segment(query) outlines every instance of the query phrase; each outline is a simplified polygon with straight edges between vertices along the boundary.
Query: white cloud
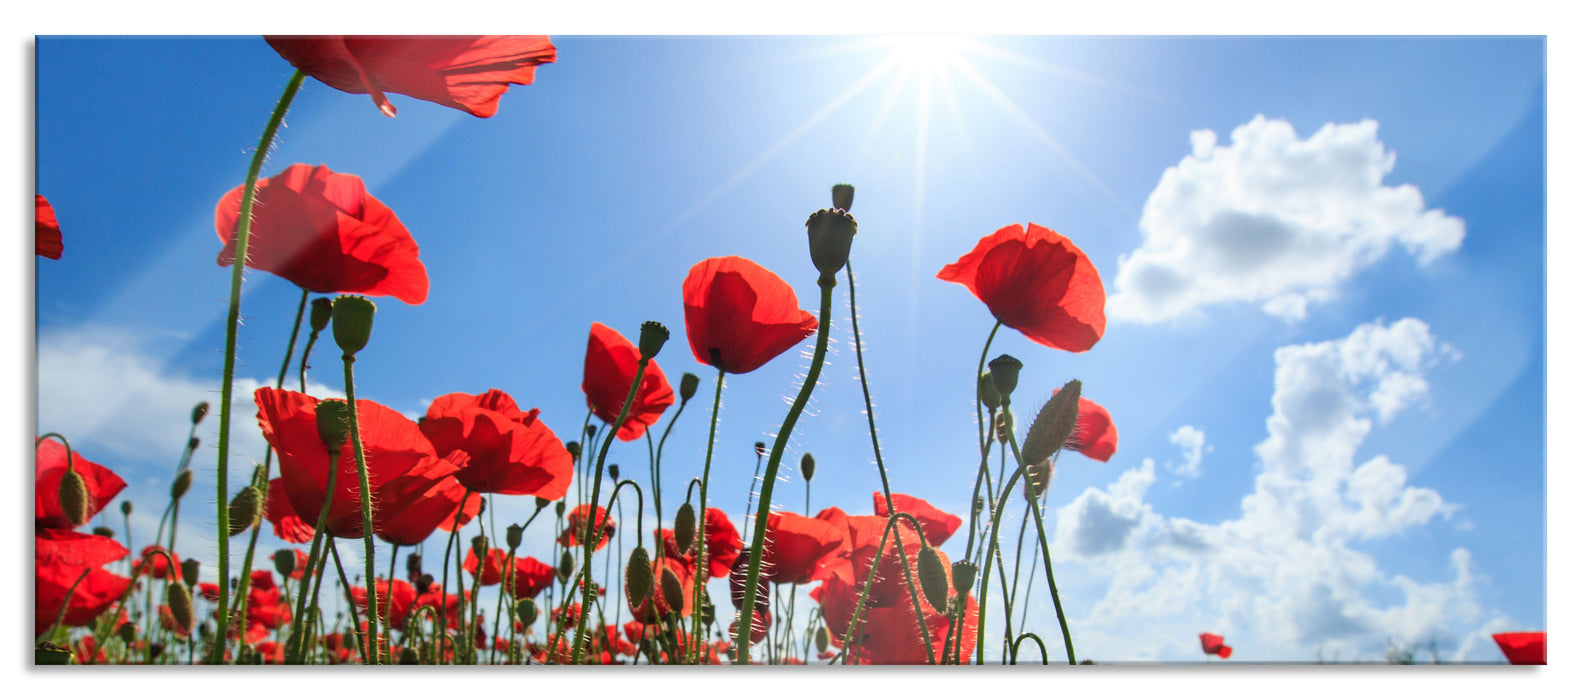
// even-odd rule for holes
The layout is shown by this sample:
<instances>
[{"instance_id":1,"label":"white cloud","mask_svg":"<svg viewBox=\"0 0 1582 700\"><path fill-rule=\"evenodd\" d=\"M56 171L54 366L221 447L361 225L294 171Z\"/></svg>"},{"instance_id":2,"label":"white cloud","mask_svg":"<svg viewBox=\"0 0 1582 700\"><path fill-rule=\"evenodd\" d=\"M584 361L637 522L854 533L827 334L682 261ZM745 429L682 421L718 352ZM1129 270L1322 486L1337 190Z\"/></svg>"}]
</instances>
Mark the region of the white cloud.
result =
<instances>
[{"instance_id":1,"label":"white cloud","mask_svg":"<svg viewBox=\"0 0 1582 700\"><path fill-rule=\"evenodd\" d=\"M1170 442L1182 449L1182 460L1181 464L1171 463L1167 464L1167 469L1180 476L1189 477L1195 477L1201 474L1200 466L1204 452L1212 452L1212 445L1207 445L1205 433L1201 430L1189 425L1183 425L1169 435Z\"/></svg>"},{"instance_id":2,"label":"white cloud","mask_svg":"<svg viewBox=\"0 0 1582 700\"><path fill-rule=\"evenodd\" d=\"M1300 139L1290 123L1258 116L1233 131L1229 145L1219 145L1212 130L1191 133L1192 154L1167 170L1146 203L1140 223L1143 246L1122 256L1106 310L1111 318L1152 324L1187 317L1210 305L1236 301L1259 304L1265 312L1289 321L1305 318L1309 305L1334 299L1342 282L1378 261L1397 244L1425 265L1459 248L1465 233L1464 222L1439 210L1426 210L1422 195L1414 185L1384 186L1383 179L1395 166L1395 157L1377 137L1378 123L1368 119L1354 124L1326 124L1308 139Z\"/></svg>"}]
</instances>

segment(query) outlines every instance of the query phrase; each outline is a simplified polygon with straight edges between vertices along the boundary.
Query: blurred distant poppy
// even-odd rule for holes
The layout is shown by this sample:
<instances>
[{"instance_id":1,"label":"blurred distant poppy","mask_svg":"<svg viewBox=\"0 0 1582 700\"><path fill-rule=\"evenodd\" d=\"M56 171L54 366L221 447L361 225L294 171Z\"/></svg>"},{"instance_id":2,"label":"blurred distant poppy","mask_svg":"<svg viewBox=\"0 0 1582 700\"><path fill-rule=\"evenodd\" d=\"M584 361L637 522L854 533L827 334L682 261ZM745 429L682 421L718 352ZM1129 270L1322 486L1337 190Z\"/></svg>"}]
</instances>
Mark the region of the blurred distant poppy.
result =
<instances>
[{"instance_id":1,"label":"blurred distant poppy","mask_svg":"<svg viewBox=\"0 0 1582 700\"><path fill-rule=\"evenodd\" d=\"M530 556L518 555L513 563L512 596L518 600L533 598L549 587L555 579L556 573L554 568Z\"/></svg>"},{"instance_id":2,"label":"blurred distant poppy","mask_svg":"<svg viewBox=\"0 0 1582 700\"><path fill-rule=\"evenodd\" d=\"M111 538L60 530L44 529L35 532L35 635L41 634L51 626L64 605L65 612L60 621L65 626L80 626L90 624L116 602L131 583L130 579L109 572L100 567L127 556L128 550ZM75 583L76 588L67 602L67 593Z\"/></svg>"},{"instance_id":3,"label":"blurred distant poppy","mask_svg":"<svg viewBox=\"0 0 1582 700\"><path fill-rule=\"evenodd\" d=\"M408 582L398 579L393 582L376 578L375 589L381 615L394 630L404 627L408 615L414 607L418 596L414 587ZM365 588L352 587L351 591L355 603L365 616L367 608L367 592Z\"/></svg>"},{"instance_id":4,"label":"blurred distant poppy","mask_svg":"<svg viewBox=\"0 0 1582 700\"><path fill-rule=\"evenodd\" d=\"M839 549L844 542L845 528L825 521L785 512L770 513L766 528L766 547L764 557L763 570L771 583L809 583L815 576L817 564L827 556Z\"/></svg>"},{"instance_id":5,"label":"blurred distant poppy","mask_svg":"<svg viewBox=\"0 0 1582 700\"><path fill-rule=\"evenodd\" d=\"M573 459L561 441L538 417L539 409L522 411L510 396L496 388L480 394L452 393L437 398L430 404L420 428L430 440L437 454L445 455L454 450L464 451L469 459L454 476L462 485L475 492L536 496L555 501L564 496L572 479Z\"/></svg>"},{"instance_id":6,"label":"blurred distant poppy","mask_svg":"<svg viewBox=\"0 0 1582 700\"><path fill-rule=\"evenodd\" d=\"M71 530L76 527L61 509L59 492L60 483L66 472L67 460L67 448L56 439L45 439L37 444L35 451L35 528ZM126 483L111 470L86 459L73 450L71 457L74 470L82 476L88 496L87 517L90 519L119 494Z\"/></svg>"},{"instance_id":7,"label":"blurred distant poppy","mask_svg":"<svg viewBox=\"0 0 1582 700\"><path fill-rule=\"evenodd\" d=\"M363 181L355 175L336 173L323 165L293 164L273 177L258 179L249 237L246 266L275 274L311 292L393 296L409 304L422 304L428 296L429 282L419 250L407 229L387 206L366 192ZM243 187L238 185L218 201L215 217L216 230L223 245L217 261L220 266L231 266L235 253L235 233L239 222Z\"/></svg>"},{"instance_id":8,"label":"blurred distant poppy","mask_svg":"<svg viewBox=\"0 0 1582 700\"><path fill-rule=\"evenodd\" d=\"M638 349L620 333L600 323L592 323L586 355L582 388L595 415L608 424L618 418L634 378L640 357ZM617 437L624 441L637 440L675 402L675 395L657 362L650 360L625 421L617 430Z\"/></svg>"},{"instance_id":9,"label":"blurred distant poppy","mask_svg":"<svg viewBox=\"0 0 1582 700\"><path fill-rule=\"evenodd\" d=\"M1101 405L1086 398L1078 398L1078 417L1074 428L1065 445L1065 449L1075 450L1093 459L1107 462L1117 449L1118 443L1118 434L1109 412ZM1056 389L1052 395L1058 395L1061 389Z\"/></svg>"},{"instance_id":10,"label":"blurred distant poppy","mask_svg":"<svg viewBox=\"0 0 1582 700\"><path fill-rule=\"evenodd\" d=\"M426 592L417 596L410 611L416 611L426 607L438 610L440 605L444 605L447 625L450 629L459 629L459 606L470 602L471 598L470 593L464 590L458 595L442 590L436 585Z\"/></svg>"},{"instance_id":11,"label":"blurred distant poppy","mask_svg":"<svg viewBox=\"0 0 1582 700\"><path fill-rule=\"evenodd\" d=\"M1491 635L1510 663L1514 665L1547 665L1547 641L1546 632L1538 631L1536 632L1511 632Z\"/></svg>"},{"instance_id":12,"label":"blurred distant poppy","mask_svg":"<svg viewBox=\"0 0 1582 700\"><path fill-rule=\"evenodd\" d=\"M1224 645L1223 637L1213 634L1204 632L1200 634L1200 642L1204 653L1208 655L1216 655L1222 658L1230 658L1232 651L1232 647Z\"/></svg>"},{"instance_id":13,"label":"blurred distant poppy","mask_svg":"<svg viewBox=\"0 0 1582 700\"><path fill-rule=\"evenodd\" d=\"M63 237L53 208L43 195L36 194L35 255L59 260L63 252Z\"/></svg>"},{"instance_id":14,"label":"blurred distant poppy","mask_svg":"<svg viewBox=\"0 0 1582 700\"><path fill-rule=\"evenodd\" d=\"M733 373L750 372L786 351L817 331L817 318L800 308L793 288L775 274L745 258L731 256L706 259L693 266L682 284L687 336L695 357L699 362Z\"/></svg>"},{"instance_id":15,"label":"blurred distant poppy","mask_svg":"<svg viewBox=\"0 0 1582 700\"><path fill-rule=\"evenodd\" d=\"M583 546L583 537L588 525L590 506L586 504L577 506L566 515L567 526L558 539L562 546ZM607 518L605 509L601 507L592 507L592 516L593 524L596 529L602 524L603 528L595 545L595 551L603 548L608 542L609 538L615 534L616 524L613 518Z\"/></svg>"},{"instance_id":16,"label":"blurred distant poppy","mask_svg":"<svg viewBox=\"0 0 1582 700\"><path fill-rule=\"evenodd\" d=\"M923 529L924 536L932 546L938 547L951 537L963 522L960 517L947 513L936 508L923 499L899 493L892 493L892 498L899 511L910 514L917 518ZM890 513L882 492L873 492L873 500L875 515L888 517ZM899 526L910 529L912 524L904 519Z\"/></svg>"},{"instance_id":17,"label":"blurred distant poppy","mask_svg":"<svg viewBox=\"0 0 1582 700\"><path fill-rule=\"evenodd\" d=\"M980 240L973 250L939 271L937 278L964 285L985 304L998 320L1039 344L1076 353L1088 350L1103 336L1106 322L1104 312L1105 292L1095 267L1084 253L1066 237L1031 222L1025 230L1020 224L1009 225Z\"/></svg>"},{"instance_id":18,"label":"blurred distant poppy","mask_svg":"<svg viewBox=\"0 0 1582 700\"><path fill-rule=\"evenodd\" d=\"M133 571L137 570L143 566L143 560L148 560L147 569L143 571L144 576L154 579L166 579L172 581L182 580L182 573L180 569L181 559L177 554L157 545L149 545L141 550L140 558L133 561ZM169 555L169 559L165 556L155 555L156 552L164 552ZM173 560L176 566L172 567L167 564Z\"/></svg>"},{"instance_id":19,"label":"blurred distant poppy","mask_svg":"<svg viewBox=\"0 0 1582 700\"><path fill-rule=\"evenodd\" d=\"M467 573L480 579L479 586L491 586L499 584L502 580L507 556L505 551L501 549L489 549L483 561L480 574L480 560L473 548L469 547L464 564L464 568Z\"/></svg>"},{"instance_id":20,"label":"blurred distant poppy","mask_svg":"<svg viewBox=\"0 0 1582 700\"><path fill-rule=\"evenodd\" d=\"M394 117L397 111L383 93L402 94L456 109L480 118L495 115L501 97L511 85L532 84L536 66L556 60L556 50L547 36L452 36L448 37L380 36L267 36L265 41L292 65L329 86L348 93L370 95L381 112Z\"/></svg>"}]
</instances>

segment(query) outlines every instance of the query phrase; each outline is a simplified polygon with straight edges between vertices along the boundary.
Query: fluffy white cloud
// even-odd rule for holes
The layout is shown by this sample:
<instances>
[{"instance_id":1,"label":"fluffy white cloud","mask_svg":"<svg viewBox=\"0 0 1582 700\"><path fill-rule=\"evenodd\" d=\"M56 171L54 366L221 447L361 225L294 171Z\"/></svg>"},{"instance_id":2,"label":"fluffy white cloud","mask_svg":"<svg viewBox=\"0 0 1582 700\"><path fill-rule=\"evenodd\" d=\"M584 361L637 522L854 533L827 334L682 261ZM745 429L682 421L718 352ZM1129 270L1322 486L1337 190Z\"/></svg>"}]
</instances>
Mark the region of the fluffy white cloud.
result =
<instances>
[{"instance_id":1,"label":"fluffy white cloud","mask_svg":"<svg viewBox=\"0 0 1582 700\"><path fill-rule=\"evenodd\" d=\"M1187 477L1195 477L1201 474L1200 467L1204 453L1213 450L1212 446L1206 444L1206 437L1203 431L1188 425L1183 425L1169 435L1170 442L1182 449L1182 462L1178 464L1173 462L1166 465L1167 469L1180 476Z\"/></svg>"},{"instance_id":2,"label":"fluffy white cloud","mask_svg":"<svg viewBox=\"0 0 1582 700\"><path fill-rule=\"evenodd\" d=\"M1278 349L1268 437L1255 448L1259 471L1235 518L1214 524L1163 516L1146 499L1155 478L1155 461L1146 459L1102 490L1091 487L1055 511L1054 560L1095 593L1085 602L1067 595L1074 633L1082 639L1083 655L1103 659L1192 658L1197 654L1196 633L1208 629L1224 634L1242 659L1300 661L1319 651L1344 657L1381 659L1386 639L1405 645L1459 642L1456 657L1466 658L1487 615L1477 601L1471 553L1461 547L1447 553L1445 581L1421 582L1389 570L1359 545L1419 528L1437 518L1448 518L1456 509L1433 490L1409 485L1405 468L1380 455L1359 459L1359 447L1374 425L1407 408L1428 403L1427 370L1455 352L1436 340L1422 321L1409 318L1387 325L1380 321L1362 325L1345 338ZM1201 458L1202 432L1185 425L1170 435L1191 464Z\"/></svg>"},{"instance_id":3,"label":"fluffy white cloud","mask_svg":"<svg viewBox=\"0 0 1582 700\"><path fill-rule=\"evenodd\" d=\"M1230 145L1219 145L1212 130L1191 133L1192 154L1167 170L1146 203L1140 223L1143 246L1122 256L1106 310L1113 319L1150 323L1179 319L1212 304L1238 301L1258 304L1267 313L1290 321L1305 318L1309 304L1334 299L1341 283L1363 268L1378 262L1396 244L1425 264L1459 248L1466 231L1462 220L1428 209L1415 185L1384 186L1382 178L1394 168L1395 158L1377 137L1378 124L1368 119L1354 124L1326 124L1308 139L1300 139L1290 123L1259 116L1232 131Z\"/></svg>"}]
</instances>

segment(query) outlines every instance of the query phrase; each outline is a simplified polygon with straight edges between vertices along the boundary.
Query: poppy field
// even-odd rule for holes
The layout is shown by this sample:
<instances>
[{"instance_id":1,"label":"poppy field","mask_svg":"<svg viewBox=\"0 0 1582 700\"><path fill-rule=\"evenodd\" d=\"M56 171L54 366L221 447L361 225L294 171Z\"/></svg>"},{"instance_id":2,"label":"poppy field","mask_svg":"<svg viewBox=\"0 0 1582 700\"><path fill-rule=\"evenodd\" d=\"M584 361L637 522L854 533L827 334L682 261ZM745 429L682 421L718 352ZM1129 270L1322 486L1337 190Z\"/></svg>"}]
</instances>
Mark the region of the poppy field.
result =
<instances>
[{"instance_id":1,"label":"poppy field","mask_svg":"<svg viewBox=\"0 0 1582 700\"><path fill-rule=\"evenodd\" d=\"M727 243L692 259L675 287L632 289L623 307L592 313L549 279L565 268L601 287L616 258L647 262L651 249L579 252L549 244L519 272L533 299L498 293L489 274L429 276L436 255L490 256L492 237L577 239L580 232L482 230L457 213L453 230L421 230L375 179L307 158L282 163L270 155L285 138L329 144L339 127L319 115L284 131L299 96L389 120L460 118L453 131L485 134L514 110L573 108L532 102L536 80L567 58L549 36L414 37L265 37L285 85L246 152L212 153L212 165L235 176L203 216L213 258L181 263L217 267L228 284L188 294L210 306L224 341L212 350L211 399L192 405L170 474L135 475L84 446L94 440L39 420L34 445L34 663L90 665L1084 665L1097 661L1070 613L1068 550L1107 542L1059 546L1062 502L1049 497L1062 469L1106 469L1122 444L1107 376L1084 382L1082 358L1103 356L1115 284L1088 255L1096 236L1010 213L995 226L960 239L952 259L913 261L930 283L973 305L949 341L976 366L920 362L913 395L888 397L873 391L872 374L901 372L865 345L865 300L917 292L858 283L865 270L904 266L896 253L867 243L897 222L864 219L864 181L801 184L787 199L816 206L747 231L793 243L791 256L752 260ZM581 405L545 402L524 382L459 383L444 349L494 331L502 338L490 355L504 374L551 325L574 328L578 355L558 355L548 371L579 388ZM939 450L944 480L928 480L882 436L883 406L899 402L958 417L956 433L907 434L908 449ZM81 241L70 209L41 186L35 197L35 264L68 274ZM823 396L834 384L862 398L841 425L857 449L822 450ZM425 320L421 349L404 314L458 295L497 321L483 332L472 318ZM1545 632L1499 632L1491 637L1512 664L1547 663ZM1211 664L1235 660L1236 631L1216 630L1183 640ZM425 380L426 406L388 399L391 367ZM290 289L290 308L266 307L248 292L259 285ZM445 174L414 167L412 177L443 193ZM772 426L732 415L772 406ZM680 305L681 324L650 320ZM912 322L941 323L933 310L914 311ZM515 207L512 188L502 186L499 208Z\"/></svg>"}]
</instances>

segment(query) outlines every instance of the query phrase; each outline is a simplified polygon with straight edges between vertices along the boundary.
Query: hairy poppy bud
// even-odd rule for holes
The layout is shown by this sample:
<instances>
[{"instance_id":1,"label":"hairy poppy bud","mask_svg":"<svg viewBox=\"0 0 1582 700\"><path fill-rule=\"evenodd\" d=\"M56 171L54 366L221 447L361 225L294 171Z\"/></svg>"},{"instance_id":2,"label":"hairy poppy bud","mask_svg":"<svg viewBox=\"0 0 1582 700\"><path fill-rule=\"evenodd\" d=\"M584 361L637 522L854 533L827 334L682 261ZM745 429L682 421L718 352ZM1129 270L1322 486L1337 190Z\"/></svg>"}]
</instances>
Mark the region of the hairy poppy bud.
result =
<instances>
[{"instance_id":1,"label":"hairy poppy bud","mask_svg":"<svg viewBox=\"0 0 1582 700\"><path fill-rule=\"evenodd\" d=\"M128 621L123 623L117 627L116 632L117 636L126 644L130 645L136 640L136 627L132 622Z\"/></svg>"},{"instance_id":2,"label":"hairy poppy bud","mask_svg":"<svg viewBox=\"0 0 1582 700\"><path fill-rule=\"evenodd\" d=\"M92 533L97 536L113 538L114 536L114 531L108 527L98 526L92 529Z\"/></svg>"},{"instance_id":3,"label":"hairy poppy bud","mask_svg":"<svg viewBox=\"0 0 1582 700\"><path fill-rule=\"evenodd\" d=\"M1024 490L1026 498L1030 501L1042 496L1049 486L1053 470L1052 462L1047 458L1027 467L1024 483Z\"/></svg>"},{"instance_id":4,"label":"hairy poppy bud","mask_svg":"<svg viewBox=\"0 0 1582 700\"><path fill-rule=\"evenodd\" d=\"M569 550L563 550L557 571L557 575L561 583L565 584L571 576L574 562L571 554Z\"/></svg>"},{"instance_id":5,"label":"hairy poppy bud","mask_svg":"<svg viewBox=\"0 0 1582 700\"><path fill-rule=\"evenodd\" d=\"M343 295L336 298L332 307L332 331L336 342L346 356L353 356L365 347L370 337L376 308L373 302L364 297L352 295Z\"/></svg>"},{"instance_id":6,"label":"hairy poppy bud","mask_svg":"<svg viewBox=\"0 0 1582 700\"><path fill-rule=\"evenodd\" d=\"M1081 382L1073 379L1049 399L1033 422L1021 449L1024 462L1034 464L1050 458L1063 447L1075 427L1078 414Z\"/></svg>"},{"instance_id":7,"label":"hairy poppy bud","mask_svg":"<svg viewBox=\"0 0 1582 700\"><path fill-rule=\"evenodd\" d=\"M928 603L938 612L945 612L949 594L948 575L941 560L941 554L925 541L918 554L917 570L920 586Z\"/></svg>"},{"instance_id":8,"label":"hairy poppy bud","mask_svg":"<svg viewBox=\"0 0 1582 700\"><path fill-rule=\"evenodd\" d=\"M167 589L167 604L170 609L172 618L177 627L190 630L194 623L194 610L190 591L184 582L179 581L169 585Z\"/></svg>"},{"instance_id":9,"label":"hairy poppy bud","mask_svg":"<svg viewBox=\"0 0 1582 700\"><path fill-rule=\"evenodd\" d=\"M257 523L262 512L263 496L260 490L255 486L249 485L238 492L233 498L228 507L229 516L228 521L230 537L233 537L251 528Z\"/></svg>"},{"instance_id":10,"label":"hairy poppy bud","mask_svg":"<svg viewBox=\"0 0 1582 700\"><path fill-rule=\"evenodd\" d=\"M656 356L670 337L668 329L660 323L655 321L646 321L641 324L638 346L641 358L650 359Z\"/></svg>"},{"instance_id":11,"label":"hairy poppy bud","mask_svg":"<svg viewBox=\"0 0 1582 700\"><path fill-rule=\"evenodd\" d=\"M187 469L182 469L176 476L172 483L171 490L171 497L174 499L181 499L190 488L193 478L191 470Z\"/></svg>"},{"instance_id":12,"label":"hairy poppy bud","mask_svg":"<svg viewBox=\"0 0 1582 700\"><path fill-rule=\"evenodd\" d=\"M181 562L182 579L189 588L196 586L199 580L200 566L200 562L195 559L189 559Z\"/></svg>"},{"instance_id":13,"label":"hairy poppy bud","mask_svg":"<svg viewBox=\"0 0 1582 700\"><path fill-rule=\"evenodd\" d=\"M673 522L673 531L678 549L684 552L690 550L695 535L696 519L694 508L689 502L684 502L678 509Z\"/></svg>"},{"instance_id":14,"label":"hairy poppy bud","mask_svg":"<svg viewBox=\"0 0 1582 700\"><path fill-rule=\"evenodd\" d=\"M472 538L471 543L473 552L481 561L487 557L489 545L489 539L484 535L479 535Z\"/></svg>"},{"instance_id":15,"label":"hairy poppy bud","mask_svg":"<svg viewBox=\"0 0 1582 700\"><path fill-rule=\"evenodd\" d=\"M970 560L961 560L952 565L952 577L955 591L959 597L967 596L975 582L977 568Z\"/></svg>"},{"instance_id":16,"label":"hairy poppy bud","mask_svg":"<svg viewBox=\"0 0 1582 700\"><path fill-rule=\"evenodd\" d=\"M531 599L523 599L516 602L515 608L517 619L522 622L525 626L530 626L536 621L538 613L537 607L535 601Z\"/></svg>"},{"instance_id":17,"label":"hairy poppy bud","mask_svg":"<svg viewBox=\"0 0 1582 700\"><path fill-rule=\"evenodd\" d=\"M857 232L857 223L851 215L844 211L833 209L823 209L812 214L806 222L811 257L822 278L833 278L847 263L853 239Z\"/></svg>"},{"instance_id":18,"label":"hairy poppy bud","mask_svg":"<svg viewBox=\"0 0 1582 700\"><path fill-rule=\"evenodd\" d=\"M580 460L581 454L581 444L576 441L568 441L565 445L566 449L571 455L574 461Z\"/></svg>"},{"instance_id":19,"label":"hairy poppy bud","mask_svg":"<svg viewBox=\"0 0 1582 700\"><path fill-rule=\"evenodd\" d=\"M295 572L296 562L295 552L288 549L281 549L274 552L272 557L276 572L280 574L283 579L288 579Z\"/></svg>"},{"instance_id":20,"label":"hairy poppy bud","mask_svg":"<svg viewBox=\"0 0 1582 700\"><path fill-rule=\"evenodd\" d=\"M1001 398L1002 403L1010 397L1016 388L1023 363L1018 359L1006 354L1002 355L990 361L988 365L993 385Z\"/></svg>"},{"instance_id":21,"label":"hairy poppy bud","mask_svg":"<svg viewBox=\"0 0 1582 700\"><path fill-rule=\"evenodd\" d=\"M805 481L811 481L814 475L815 469L815 461L813 456L809 453L805 452L802 456L800 462L800 469Z\"/></svg>"},{"instance_id":22,"label":"hairy poppy bud","mask_svg":"<svg viewBox=\"0 0 1582 700\"><path fill-rule=\"evenodd\" d=\"M821 654L827 651L829 646L829 633L826 627L821 624L818 628L815 637L815 648Z\"/></svg>"},{"instance_id":23,"label":"hairy poppy bud","mask_svg":"<svg viewBox=\"0 0 1582 700\"><path fill-rule=\"evenodd\" d=\"M522 541L522 536L523 528L515 523L507 527L507 544L510 550L514 552L520 545Z\"/></svg>"},{"instance_id":24,"label":"hairy poppy bud","mask_svg":"<svg viewBox=\"0 0 1582 700\"><path fill-rule=\"evenodd\" d=\"M695 394L699 386L700 380L698 376L689 372L687 372L682 375L679 388L679 392L683 402L690 400Z\"/></svg>"},{"instance_id":25,"label":"hairy poppy bud","mask_svg":"<svg viewBox=\"0 0 1582 700\"><path fill-rule=\"evenodd\" d=\"M349 438L349 424L350 407L345 401L337 399L325 399L318 403L315 410L316 423L319 437L328 450L339 450Z\"/></svg>"},{"instance_id":26,"label":"hairy poppy bud","mask_svg":"<svg viewBox=\"0 0 1582 700\"><path fill-rule=\"evenodd\" d=\"M309 318L310 322L310 327L313 332L322 332L329 324L331 320L333 303L329 297L320 297L312 301Z\"/></svg>"},{"instance_id":27,"label":"hairy poppy bud","mask_svg":"<svg viewBox=\"0 0 1582 700\"><path fill-rule=\"evenodd\" d=\"M401 648L398 659L398 665L418 665L419 661L418 654L410 647Z\"/></svg>"},{"instance_id":28,"label":"hairy poppy bud","mask_svg":"<svg viewBox=\"0 0 1582 700\"><path fill-rule=\"evenodd\" d=\"M406 560L406 569L410 578L414 578L422 574L422 570L421 562L422 560L421 554L417 552L410 552Z\"/></svg>"},{"instance_id":29,"label":"hairy poppy bud","mask_svg":"<svg viewBox=\"0 0 1582 700\"><path fill-rule=\"evenodd\" d=\"M832 203L834 208L849 212L852 207L854 196L854 188L851 184L837 184L832 187Z\"/></svg>"},{"instance_id":30,"label":"hairy poppy bud","mask_svg":"<svg viewBox=\"0 0 1582 700\"><path fill-rule=\"evenodd\" d=\"M121 504L120 509L124 516L128 516L132 513L133 507L131 502L124 500Z\"/></svg>"},{"instance_id":31,"label":"hairy poppy bud","mask_svg":"<svg viewBox=\"0 0 1582 700\"><path fill-rule=\"evenodd\" d=\"M1009 442L1015 431L1015 416L1013 412L1006 408L995 415L995 427L996 437L1000 443L1004 444Z\"/></svg>"},{"instance_id":32,"label":"hairy poppy bud","mask_svg":"<svg viewBox=\"0 0 1582 700\"><path fill-rule=\"evenodd\" d=\"M68 469L58 485L58 497L61 510L74 526L80 526L88 521L89 497L84 479L75 469Z\"/></svg>"},{"instance_id":33,"label":"hairy poppy bud","mask_svg":"<svg viewBox=\"0 0 1582 700\"><path fill-rule=\"evenodd\" d=\"M618 464L611 463L608 468L611 478L618 481L620 477L619 475L620 471L618 465Z\"/></svg>"},{"instance_id":34,"label":"hairy poppy bud","mask_svg":"<svg viewBox=\"0 0 1582 700\"><path fill-rule=\"evenodd\" d=\"M679 577L673 569L665 567L661 575L661 590L665 604L672 612L680 612L684 607L685 601L683 587Z\"/></svg>"},{"instance_id":35,"label":"hairy poppy bud","mask_svg":"<svg viewBox=\"0 0 1582 700\"><path fill-rule=\"evenodd\" d=\"M209 404L206 400L195 405L191 414L191 421L193 425L199 424L206 415L209 409Z\"/></svg>"},{"instance_id":36,"label":"hairy poppy bud","mask_svg":"<svg viewBox=\"0 0 1582 700\"><path fill-rule=\"evenodd\" d=\"M1001 397L994 385L991 373L987 372L980 375L978 389L980 402L987 408L992 411L1000 407L1001 403Z\"/></svg>"},{"instance_id":37,"label":"hairy poppy bud","mask_svg":"<svg viewBox=\"0 0 1582 700\"><path fill-rule=\"evenodd\" d=\"M755 443L755 452L758 457L764 457L767 453L766 444L760 441Z\"/></svg>"},{"instance_id":38,"label":"hairy poppy bud","mask_svg":"<svg viewBox=\"0 0 1582 700\"><path fill-rule=\"evenodd\" d=\"M556 503L555 510L557 518L563 517L566 508L566 504L564 500L563 500Z\"/></svg>"},{"instance_id":39,"label":"hairy poppy bud","mask_svg":"<svg viewBox=\"0 0 1582 700\"><path fill-rule=\"evenodd\" d=\"M653 586L653 575L650 560L648 554L644 548L638 547L631 552L626 570L626 590L629 606L634 610L640 608L644 600L651 594Z\"/></svg>"}]
</instances>

